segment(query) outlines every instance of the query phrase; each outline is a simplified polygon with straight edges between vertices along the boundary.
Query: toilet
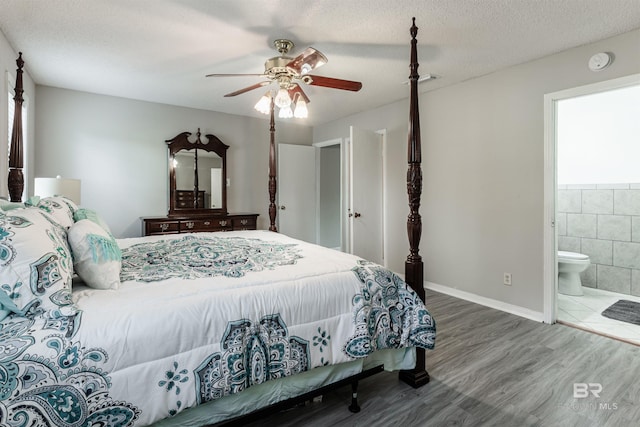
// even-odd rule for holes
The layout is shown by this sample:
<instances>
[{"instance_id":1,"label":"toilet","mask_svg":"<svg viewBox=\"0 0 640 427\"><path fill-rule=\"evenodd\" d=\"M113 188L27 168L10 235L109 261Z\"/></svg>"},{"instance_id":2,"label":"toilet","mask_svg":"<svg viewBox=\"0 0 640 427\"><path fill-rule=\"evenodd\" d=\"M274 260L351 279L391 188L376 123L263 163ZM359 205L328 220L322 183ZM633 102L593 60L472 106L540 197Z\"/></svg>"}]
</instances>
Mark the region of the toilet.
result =
<instances>
[{"instance_id":1,"label":"toilet","mask_svg":"<svg viewBox=\"0 0 640 427\"><path fill-rule=\"evenodd\" d=\"M567 295L579 296L583 295L580 273L586 270L590 264L590 260L589 256L579 253L564 251L558 251L557 259L558 261L558 292Z\"/></svg>"}]
</instances>

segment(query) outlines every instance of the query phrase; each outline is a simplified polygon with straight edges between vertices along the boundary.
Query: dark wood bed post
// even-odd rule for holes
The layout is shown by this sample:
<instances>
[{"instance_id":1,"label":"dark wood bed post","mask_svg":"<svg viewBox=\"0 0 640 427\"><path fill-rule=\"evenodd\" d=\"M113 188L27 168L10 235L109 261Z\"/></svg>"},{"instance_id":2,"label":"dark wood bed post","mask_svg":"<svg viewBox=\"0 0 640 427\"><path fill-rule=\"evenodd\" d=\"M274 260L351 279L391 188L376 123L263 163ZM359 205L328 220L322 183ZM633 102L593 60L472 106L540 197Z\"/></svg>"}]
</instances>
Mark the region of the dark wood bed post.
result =
<instances>
[{"instance_id":1,"label":"dark wood bed post","mask_svg":"<svg viewBox=\"0 0 640 427\"><path fill-rule=\"evenodd\" d=\"M421 145L418 98L418 78L417 41L416 37L418 29L415 24L415 17L410 32L412 38L411 43L410 84L410 106L408 140L408 156L407 189L410 211L407 222L407 229L410 248L410 252L405 263L405 279L408 285L412 287L424 302L425 299L424 280L423 281L424 267L422 258L419 254L419 245L421 237L422 226L421 217L419 211L422 188ZM430 378L426 370L425 350L421 348L416 348L416 367L412 370L401 371L399 375L401 380L416 388L428 383Z\"/></svg>"},{"instance_id":2,"label":"dark wood bed post","mask_svg":"<svg viewBox=\"0 0 640 427\"><path fill-rule=\"evenodd\" d=\"M270 136L269 159L269 178L268 185L270 205L269 205L270 231L277 232L277 228L275 224L276 218L276 207L275 200L277 187L276 174L276 162L275 139L274 98L271 96L270 107Z\"/></svg>"},{"instance_id":3,"label":"dark wood bed post","mask_svg":"<svg viewBox=\"0 0 640 427\"><path fill-rule=\"evenodd\" d=\"M19 56L16 62L17 66L15 92L14 100L15 104L12 133L11 138L9 156L8 188L11 202L21 202L24 187L23 166L23 145L22 122L23 86L23 70L24 62L22 59L22 52L19 52Z\"/></svg>"}]
</instances>

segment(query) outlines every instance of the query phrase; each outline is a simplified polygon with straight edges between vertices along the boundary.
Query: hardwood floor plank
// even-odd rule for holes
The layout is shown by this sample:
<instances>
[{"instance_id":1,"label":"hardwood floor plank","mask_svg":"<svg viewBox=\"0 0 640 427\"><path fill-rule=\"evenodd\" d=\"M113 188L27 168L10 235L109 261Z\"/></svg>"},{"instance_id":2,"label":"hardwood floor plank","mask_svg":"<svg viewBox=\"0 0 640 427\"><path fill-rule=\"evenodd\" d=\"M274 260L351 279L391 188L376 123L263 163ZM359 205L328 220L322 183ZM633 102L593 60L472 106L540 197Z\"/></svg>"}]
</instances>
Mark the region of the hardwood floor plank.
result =
<instances>
[{"instance_id":1,"label":"hardwood floor plank","mask_svg":"<svg viewBox=\"0 0 640 427\"><path fill-rule=\"evenodd\" d=\"M637 426L640 419L640 347L593 334L563 325L547 325L428 290L427 305L437 322L437 338L435 350L427 352L427 367L432 381L422 388L414 389L399 381L396 373L385 372L361 381L359 396L362 412L353 415L347 409L350 398L350 387L344 387L324 396L322 402L313 403L271 416L251 425L306 426L358 426L371 427L397 425L404 427L421 426L500 426L625 427ZM601 384L602 389L598 397L574 398L574 383Z\"/></svg>"}]
</instances>

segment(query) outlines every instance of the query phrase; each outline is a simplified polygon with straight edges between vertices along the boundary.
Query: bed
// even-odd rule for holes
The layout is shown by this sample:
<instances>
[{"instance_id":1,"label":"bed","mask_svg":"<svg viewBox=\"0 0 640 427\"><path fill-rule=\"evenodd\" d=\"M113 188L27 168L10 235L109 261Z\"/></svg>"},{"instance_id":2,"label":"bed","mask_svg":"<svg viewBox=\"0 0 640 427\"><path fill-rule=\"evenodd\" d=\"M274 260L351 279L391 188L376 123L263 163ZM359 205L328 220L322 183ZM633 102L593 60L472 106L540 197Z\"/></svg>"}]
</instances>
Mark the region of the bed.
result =
<instances>
[{"instance_id":1,"label":"bed","mask_svg":"<svg viewBox=\"0 0 640 427\"><path fill-rule=\"evenodd\" d=\"M383 267L344 253L296 240L275 232L275 208L270 216L270 230L221 232L115 239L97 211L78 206L65 197L34 198L22 203L21 141L22 59L17 60L16 106L10 157L10 202L4 203L0 219L0 426L82 426L205 425L221 422L295 396L381 369L400 370L401 379L416 387L428 382L423 351L435 345L435 322L423 304L422 261L418 252L421 224L419 210L421 186L419 123L417 112L416 22L411 28L412 42L408 189L410 213L407 224L411 251L406 263L405 280ZM270 201L275 200L276 176L270 172L269 183ZM272 149L270 166L275 165Z\"/></svg>"}]
</instances>

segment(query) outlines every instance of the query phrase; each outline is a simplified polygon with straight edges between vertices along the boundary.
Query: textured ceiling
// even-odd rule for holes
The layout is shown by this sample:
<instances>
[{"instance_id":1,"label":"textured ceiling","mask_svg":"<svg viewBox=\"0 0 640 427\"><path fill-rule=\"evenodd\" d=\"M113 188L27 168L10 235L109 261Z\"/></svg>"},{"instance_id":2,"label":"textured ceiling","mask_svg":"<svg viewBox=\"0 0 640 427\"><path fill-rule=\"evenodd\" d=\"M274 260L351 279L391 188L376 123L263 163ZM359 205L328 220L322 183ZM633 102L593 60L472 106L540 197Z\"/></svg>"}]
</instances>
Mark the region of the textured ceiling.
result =
<instances>
[{"instance_id":1,"label":"textured ceiling","mask_svg":"<svg viewBox=\"0 0 640 427\"><path fill-rule=\"evenodd\" d=\"M292 57L310 45L323 52L330 60L314 74L361 81L364 89L355 93L319 87L303 87L310 99L308 120L287 119L314 125L408 97L407 81L411 17L415 15L418 27L420 74L432 73L442 78L420 84L422 91L445 86L574 47L640 28L640 0L321 0L228 0L1 0L0 5L0 28L15 50L23 52L27 70L37 84L263 118L251 108L265 90L257 90L232 98L223 98L224 94L258 82L260 77L204 78L207 73L262 73L265 59L278 55L272 46L274 38L289 38L296 44Z\"/></svg>"}]
</instances>

